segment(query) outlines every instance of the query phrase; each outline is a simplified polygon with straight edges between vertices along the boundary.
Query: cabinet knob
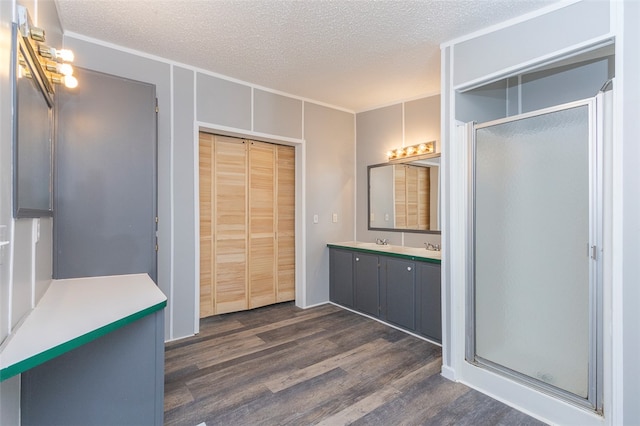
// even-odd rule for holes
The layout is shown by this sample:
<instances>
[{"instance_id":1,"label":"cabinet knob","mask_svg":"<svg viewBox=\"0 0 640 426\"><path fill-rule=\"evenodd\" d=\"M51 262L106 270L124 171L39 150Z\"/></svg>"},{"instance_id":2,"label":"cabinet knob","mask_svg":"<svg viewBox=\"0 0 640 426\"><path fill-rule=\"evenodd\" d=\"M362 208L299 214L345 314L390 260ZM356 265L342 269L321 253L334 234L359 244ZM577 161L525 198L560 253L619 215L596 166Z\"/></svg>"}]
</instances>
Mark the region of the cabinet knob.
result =
<instances>
[{"instance_id":1,"label":"cabinet knob","mask_svg":"<svg viewBox=\"0 0 640 426\"><path fill-rule=\"evenodd\" d=\"M411 271L413 269L411 267L407 267L407 271Z\"/></svg>"},{"instance_id":2,"label":"cabinet knob","mask_svg":"<svg viewBox=\"0 0 640 426\"><path fill-rule=\"evenodd\" d=\"M360 260L357 256L355 260L358 261Z\"/></svg>"}]
</instances>

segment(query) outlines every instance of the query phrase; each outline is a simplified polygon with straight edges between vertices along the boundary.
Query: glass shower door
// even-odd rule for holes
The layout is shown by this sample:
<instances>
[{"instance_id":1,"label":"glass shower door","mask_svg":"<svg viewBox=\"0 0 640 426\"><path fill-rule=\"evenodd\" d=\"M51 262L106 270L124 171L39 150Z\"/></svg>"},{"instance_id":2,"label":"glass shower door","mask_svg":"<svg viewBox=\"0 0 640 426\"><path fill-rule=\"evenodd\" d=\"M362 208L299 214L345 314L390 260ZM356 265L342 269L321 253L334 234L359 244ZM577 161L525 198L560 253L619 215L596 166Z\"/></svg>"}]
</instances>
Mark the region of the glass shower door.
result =
<instances>
[{"instance_id":1,"label":"glass shower door","mask_svg":"<svg viewBox=\"0 0 640 426\"><path fill-rule=\"evenodd\" d=\"M558 394L583 405L595 407L596 315L595 232L595 139L593 133L594 101L585 101L474 126L473 159L474 194L473 205L473 274L470 307L472 337L468 360L554 394Z\"/></svg>"}]
</instances>

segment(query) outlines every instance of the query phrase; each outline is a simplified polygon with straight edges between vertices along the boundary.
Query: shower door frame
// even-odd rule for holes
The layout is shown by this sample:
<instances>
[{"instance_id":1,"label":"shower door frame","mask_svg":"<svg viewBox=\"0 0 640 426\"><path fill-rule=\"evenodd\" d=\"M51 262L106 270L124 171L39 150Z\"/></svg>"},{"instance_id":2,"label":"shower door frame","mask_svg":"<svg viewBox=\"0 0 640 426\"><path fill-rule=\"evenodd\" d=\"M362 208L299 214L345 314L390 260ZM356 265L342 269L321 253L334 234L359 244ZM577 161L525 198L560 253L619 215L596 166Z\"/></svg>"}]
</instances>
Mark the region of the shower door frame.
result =
<instances>
[{"instance_id":1,"label":"shower door frame","mask_svg":"<svg viewBox=\"0 0 640 426\"><path fill-rule=\"evenodd\" d=\"M601 414L603 410L603 271L602 263L603 231L603 164L603 149L604 129L603 96L601 91L596 97L567 103L479 124L472 122L466 124L467 137L470 142L469 168L470 192L468 222L468 253L466 301L466 329L465 360L474 365L488 370L554 397ZM483 358L476 354L475 301L476 284L475 280L476 238L476 130L557 112L587 105L588 112L589 196L589 336L588 373L588 396L585 398Z\"/></svg>"}]
</instances>

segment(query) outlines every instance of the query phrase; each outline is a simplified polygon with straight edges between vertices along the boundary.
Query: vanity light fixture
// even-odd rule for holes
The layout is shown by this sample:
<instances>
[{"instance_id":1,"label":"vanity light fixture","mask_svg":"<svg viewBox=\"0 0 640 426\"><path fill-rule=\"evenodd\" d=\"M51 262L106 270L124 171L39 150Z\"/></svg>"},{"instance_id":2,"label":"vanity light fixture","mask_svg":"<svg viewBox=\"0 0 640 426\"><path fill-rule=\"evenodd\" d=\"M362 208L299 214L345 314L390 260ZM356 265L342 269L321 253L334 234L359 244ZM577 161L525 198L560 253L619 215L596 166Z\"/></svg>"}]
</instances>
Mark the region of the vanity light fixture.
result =
<instances>
[{"instance_id":1,"label":"vanity light fixture","mask_svg":"<svg viewBox=\"0 0 640 426\"><path fill-rule=\"evenodd\" d=\"M39 68L38 73L43 76L47 83L47 90L53 94L53 84L63 84L69 88L74 88L78 86L78 81L73 75L73 68L69 63L74 61L74 55L72 51L67 49L56 49L45 44L46 38L44 29L33 26L28 12L26 8L22 6L18 6L18 17L20 32L32 57L37 58L35 66ZM23 76L31 77L24 61L20 61Z\"/></svg>"},{"instance_id":2,"label":"vanity light fixture","mask_svg":"<svg viewBox=\"0 0 640 426\"><path fill-rule=\"evenodd\" d=\"M434 154L435 152L435 141L426 142L402 148L398 148L387 152L387 158L389 161L401 159L406 158L412 158L425 155Z\"/></svg>"}]
</instances>

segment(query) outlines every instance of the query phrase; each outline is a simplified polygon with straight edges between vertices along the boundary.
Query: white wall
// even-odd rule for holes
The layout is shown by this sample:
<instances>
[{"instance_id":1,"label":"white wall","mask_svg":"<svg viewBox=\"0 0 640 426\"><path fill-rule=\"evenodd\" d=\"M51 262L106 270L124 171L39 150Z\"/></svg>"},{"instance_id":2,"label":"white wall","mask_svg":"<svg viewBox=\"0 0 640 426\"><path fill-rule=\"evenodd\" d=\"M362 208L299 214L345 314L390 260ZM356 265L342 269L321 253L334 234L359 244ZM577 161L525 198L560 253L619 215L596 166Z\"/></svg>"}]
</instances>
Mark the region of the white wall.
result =
<instances>
[{"instance_id":1,"label":"white wall","mask_svg":"<svg viewBox=\"0 0 640 426\"><path fill-rule=\"evenodd\" d=\"M622 75L619 89L620 97L618 106L624 110L617 118L617 126L620 130L619 150L614 155L619 163L613 165L619 167L614 178L614 197L619 197L615 206L622 217L614 215L614 237L619 243L614 249L621 249L622 253L614 263L614 268L621 265L620 276L614 275L614 284L619 292L614 295L614 322L620 325L613 330L614 348L622 352L614 360L615 376L618 381L614 381L614 408L620 407L621 415L617 419L620 424L640 424L640 405L637 400L640 393L640 363L636 362L640 350L640 311L637 307L640 303L640 199L637 192L640 187L640 168L637 163L640 158L640 122L638 113L640 102L640 28L640 1L624 1L624 10L618 10L618 17L623 27L616 32L620 36L616 52L616 67Z\"/></svg>"},{"instance_id":2,"label":"white wall","mask_svg":"<svg viewBox=\"0 0 640 426\"><path fill-rule=\"evenodd\" d=\"M636 325L640 320L637 308L639 273L637 258L640 252L638 227L639 221L637 189L640 182L637 164L639 131L637 116L638 94L638 3L630 1L580 1L555 5L544 11L522 17L509 23L442 45L443 71L443 156L446 172L445 197L446 225L442 233L445 249L443 267L445 311L444 318L444 375L466 383L548 422L562 424L640 424L638 405L638 365L628 357L637 356L640 340ZM614 181L609 184L613 194L604 211L612 211L613 225L611 254L614 273L604 279L611 284L607 289L604 324L605 333L604 392L604 418L477 368L464 361L465 337L465 288L468 276L466 248L468 239L468 150L463 135L456 126L456 119L467 121L490 119L573 99L593 96L612 71L612 58L582 64L578 67L538 73L523 79L519 89L512 79L500 86L499 80L523 73L592 47L611 42L615 37L616 105L613 159L608 159L614 173ZM473 88L491 84L486 91Z\"/></svg>"}]
</instances>

